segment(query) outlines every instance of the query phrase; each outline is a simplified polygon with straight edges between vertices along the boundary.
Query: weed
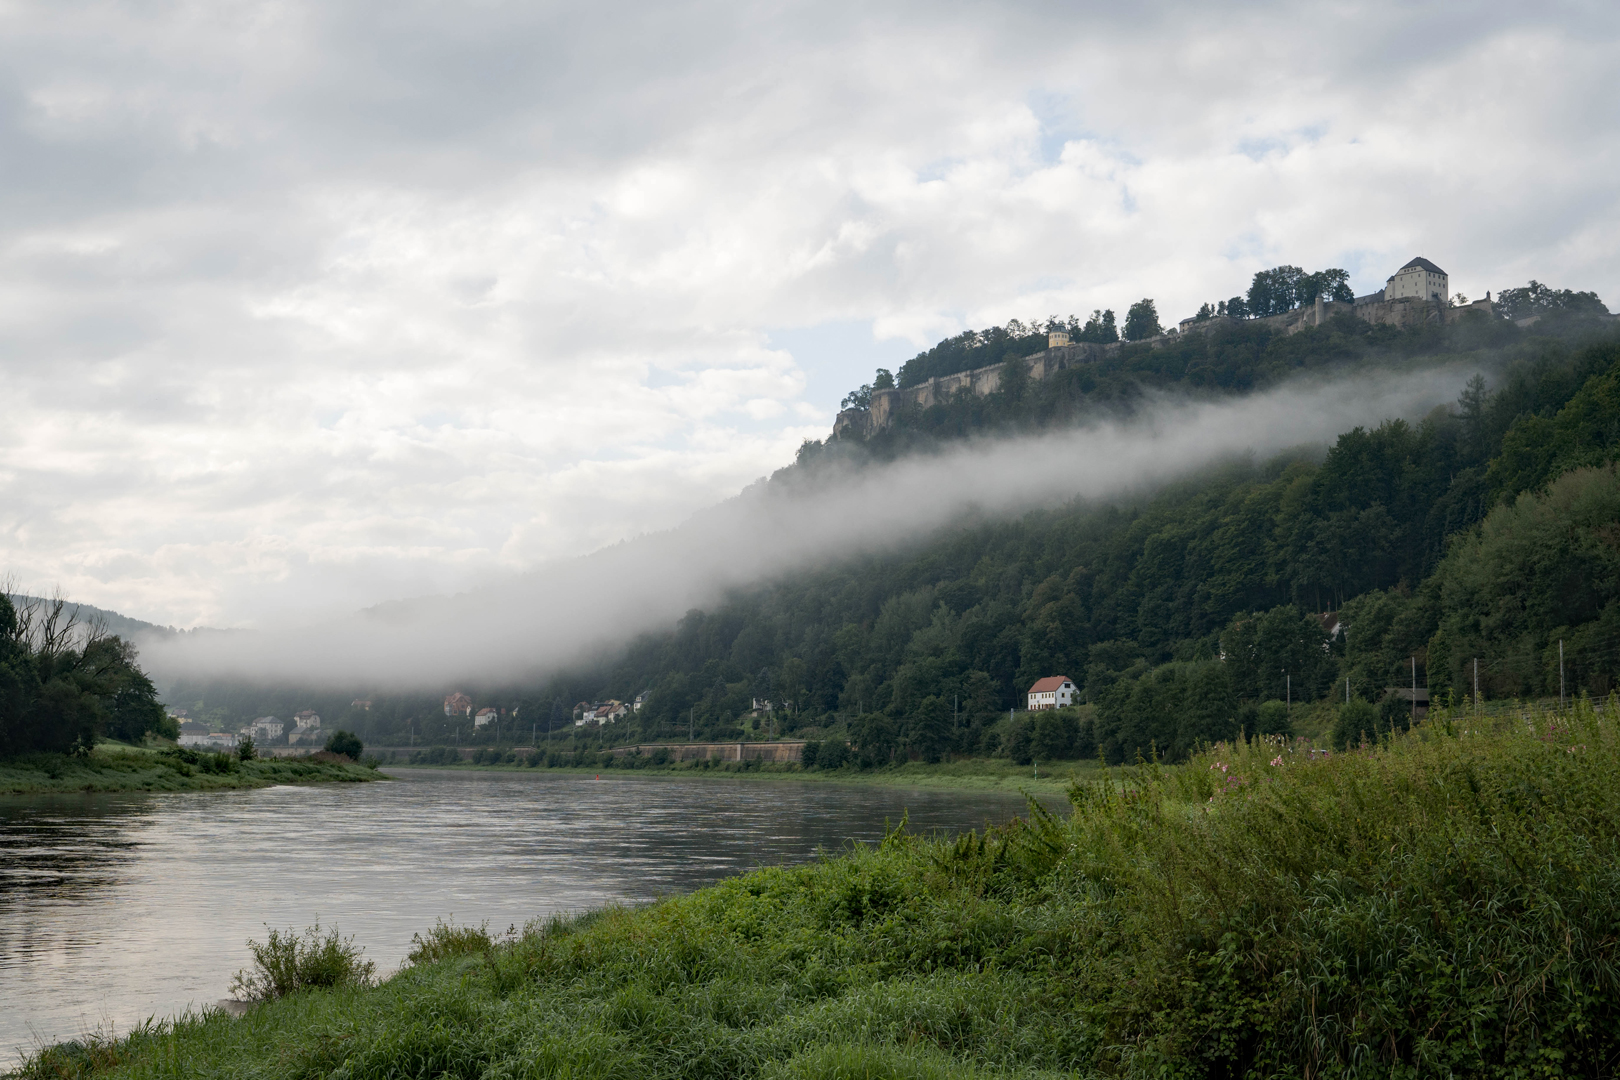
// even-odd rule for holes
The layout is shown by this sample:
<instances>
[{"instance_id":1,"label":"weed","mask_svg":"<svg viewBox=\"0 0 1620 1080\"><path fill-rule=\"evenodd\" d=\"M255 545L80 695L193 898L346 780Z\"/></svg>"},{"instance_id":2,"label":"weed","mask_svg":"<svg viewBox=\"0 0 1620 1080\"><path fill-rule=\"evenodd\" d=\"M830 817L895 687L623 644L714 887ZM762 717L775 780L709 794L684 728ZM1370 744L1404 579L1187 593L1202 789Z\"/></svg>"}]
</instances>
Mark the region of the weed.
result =
<instances>
[{"instance_id":1,"label":"weed","mask_svg":"<svg viewBox=\"0 0 1620 1080\"><path fill-rule=\"evenodd\" d=\"M343 939L335 927L323 937L318 923L300 936L290 929L284 933L271 928L264 944L250 940L247 945L253 956L253 968L239 971L231 983L231 993L245 1000L264 1001L283 997L307 989L371 984L376 964L362 958L363 949L354 946L352 937Z\"/></svg>"}]
</instances>

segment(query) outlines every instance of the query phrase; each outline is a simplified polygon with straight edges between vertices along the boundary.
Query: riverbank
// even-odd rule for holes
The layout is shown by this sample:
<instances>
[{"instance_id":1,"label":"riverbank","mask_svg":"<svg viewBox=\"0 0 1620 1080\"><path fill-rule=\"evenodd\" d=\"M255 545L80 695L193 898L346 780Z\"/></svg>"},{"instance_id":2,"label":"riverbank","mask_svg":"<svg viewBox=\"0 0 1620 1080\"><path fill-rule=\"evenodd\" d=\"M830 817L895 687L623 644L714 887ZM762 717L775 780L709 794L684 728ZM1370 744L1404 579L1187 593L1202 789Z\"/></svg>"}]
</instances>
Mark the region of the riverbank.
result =
<instances>
[{"instance_id":1,"label":"riverbank","mask_svg":"<svg viewBox=\"0 0 1620 1080\"><path fill-rule=\"evenodd\" d=\"M763 869L645 907L611 909L493 937L475 928L426 930L406 967L379 985L304 989L233 1018L217 1011L146 1025L122 1038L87 1038L36 1054L21 1077L190 1075L383 1076L555 1075L784 1078L1093 1075L1532 1075L1606 1075L1620 1048L1620 989L1613 932L1620 909L1620 720L1583 703L1564 715L1539 714L1498 731L1439 719L1382 747L1329 756L1275 742L1219 747L1185 766L1135 769L1127 786L1106 781L1074 792L1075 812L939 842L896 833L885 842L795 868Z\"/></svg>"},{"instance_id":2,"label":"riverbank","mask_svg":"<svg viewBox=\"0 0 1620 1080\"><path fill-rule=\"evenodd\" d=\"M0 762L0 794L36 794L78 792L167 792L239 789L285 784L348 783L385 779L375 769L338 759L258 759L242 762L229 755L204 754L102 743L87 758L45 753Z\"/></svg>"},{"instance_id":3,"label":"riverbank","mask_svg":"<svg viewBox=\"0 0 1620 1080\"><path fill-rule=\"evenodd\" d=\"M877 769L802 769L798 764L754 761L724 762L699 761L656 763L644 758L629 762L620 758L607 763L579 766L530 767L524 761L495 764L383 762L386 769L430 768L457 771L542 772L579 775L669 777L687 779L785 781L941 791L961 790L1062 796L1075 781L1090 782L1108 771L1097 762L1060 762L1047 766L1019 766L1003 759L973 759L933 764L913 761Z\"/></svg>"}]
</instances>

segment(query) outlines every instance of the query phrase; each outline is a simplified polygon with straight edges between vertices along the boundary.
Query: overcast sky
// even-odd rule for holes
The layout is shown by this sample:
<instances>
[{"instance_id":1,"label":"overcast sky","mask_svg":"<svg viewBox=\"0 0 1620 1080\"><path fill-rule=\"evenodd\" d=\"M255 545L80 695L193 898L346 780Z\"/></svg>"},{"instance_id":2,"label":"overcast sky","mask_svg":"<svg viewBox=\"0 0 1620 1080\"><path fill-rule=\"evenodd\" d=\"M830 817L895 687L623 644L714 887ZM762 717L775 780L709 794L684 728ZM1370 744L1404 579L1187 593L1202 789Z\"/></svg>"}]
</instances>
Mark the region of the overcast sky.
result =
<instances>
[{"instance_id":1,"label":"overcast sky","mask_svg":"<svg viewBox=\"0 0 1620 1080\"><path fill-rule=\"evenodd\" d=\"M1348 269L1360 294L1418 253L1438 262L1470 298L1533 278L1620 301L1620 4L908 4L540 3L36 3L0 0L0 569L21 584L165 623L263 627L423 593L466 588L679 521L787 462L801 439L825 435L844 392L956 330L1155 299L1167 323L1244 289L1253 271L1281 263Z\"/></svg>"}]
</instances>

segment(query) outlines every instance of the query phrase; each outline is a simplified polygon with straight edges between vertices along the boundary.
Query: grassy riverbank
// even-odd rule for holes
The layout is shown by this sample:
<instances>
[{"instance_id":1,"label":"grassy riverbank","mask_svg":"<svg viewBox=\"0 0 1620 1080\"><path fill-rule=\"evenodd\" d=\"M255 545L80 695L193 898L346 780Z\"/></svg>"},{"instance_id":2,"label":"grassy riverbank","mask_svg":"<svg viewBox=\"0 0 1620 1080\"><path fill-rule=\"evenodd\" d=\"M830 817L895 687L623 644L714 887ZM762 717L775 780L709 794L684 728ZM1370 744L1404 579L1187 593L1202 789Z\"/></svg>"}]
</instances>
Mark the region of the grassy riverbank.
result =
<instances>
[{"instance_id":1,"label":"grassy riverbank","mask_svg":"<svg viewBox=\"0 0 1620 1080\"><path fill-rule=\"evenodd\" d=\"M76 792L191 791L251 788L274 785L372 781L381 778L375 770L340 760L260 759L242 762L229 755L200 754L117 744L101 744L86 758L60 754L38 754L0 761L0 794L30 794Z\"/></svg>"},{"instance_id":2,"label":"grassy riverbank","mask_svg":"<svg viewBox=\"0 0 1620 1080\"><path fill-rule=\"evenodd\" d=\"M621 758L611 765L565 766L532 770L520 761L491 764L455 763L415 764L399 761L385 762L386 768L425 768L473 771L545 772L578 775L633 776L824 783L859 786L879 786L923 790L963 790L1062 795L1073 782L1096 779L1104 770L1097 762L1060 762L1040 767L1038 775L1033 767L1017 765L1003 759L971 759L933 764L915 761L877 769L804 770L796 764L751 761L739 762L671 762L658 764L642 759L629 768Z\"/></svg>"},{"instance_id":3,"label":"grassy riverbank","mask_svg":"<svg viewBox=\"0 0 1620 1080\"><path fill-rule=\"evenodd\" d=\"M119 1039L90 1039L44 1051L22 1069L25 1077L206 1075L350 1078L407 1076L788 1077L957 1077L993 1075L1237 1076L1612 1075L1620 1050L1620 724L1611 708L1492 724L1439 719L1384 748L1321 756L1275 744L1219 748L1181 768L1142 768L1129 781L1075 789L1073 817L1038 819L947 843L902 836L801 867L762 870L644 908L608 910L494 939L480 933L429 933L411 965L379 986L303 991L261 1006L239 1021L218 1013L153 1024Z\"/></svg>"}]
</instances>

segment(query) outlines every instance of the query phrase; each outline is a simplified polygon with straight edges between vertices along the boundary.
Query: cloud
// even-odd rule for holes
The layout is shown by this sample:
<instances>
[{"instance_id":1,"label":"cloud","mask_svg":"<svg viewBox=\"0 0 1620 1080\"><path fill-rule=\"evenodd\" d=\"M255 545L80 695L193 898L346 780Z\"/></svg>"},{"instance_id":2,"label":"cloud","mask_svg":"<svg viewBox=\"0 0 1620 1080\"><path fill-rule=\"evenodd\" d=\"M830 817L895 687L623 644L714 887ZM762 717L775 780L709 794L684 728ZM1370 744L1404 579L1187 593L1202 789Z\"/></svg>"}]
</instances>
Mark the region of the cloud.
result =
<instances>
[{"instance_id":1,"label":"cloud","mask_svg":"<svg viewBox=\"0 0 1620 1080\"><path fill-rule=\"evenodd\" d=\"M857 555L913 543L961 520L1001 517L1070 500L1106 501L1159 484L1228 458L1323 443L1325 435L1399 416L1416 418L1451 399L1467 373L1458 367L1400 373L1374 369L1331 382L1297 382L1263 394L1223 401L1161 400L1132 420L1104 422L1030 438L958 443L939 453L909 457L885 465L758 485L670 530L642 537L462 594L393 604L342 619L274 634L200 635L147 643L144 662L161 677L220 675L379 687L440 687L464 678L497 681L536 678L621 646L636 634L671 626L686 610L711 605L732 589Z\"/></svg>"},{"instance_id":2,"label":"cloud","mask_svg":"<svg viewBox=\"0 0 1620 1080\"><path fill-rule=\"evenodd\" d=\"M1620 299L1615 70L1620 16L1612 6L1486 4L1468 12L1389 1L1311 11L1288 5L700 3L393 5L249 1L224 5L11 3L0 10L0 480L0 561L25 584L163 622L269 626L423 593L461 589L675 523L788 460L801 439L826 433L842 392L956 329L1155 299L1167 319L1241 290L1254 270L1281 262L1348 268L1364 292L1415 253L1435 258L1470 296L1536 278ZM868 348L840 346L849 326L864 327Z\"/></svg>"}]
</instances>

